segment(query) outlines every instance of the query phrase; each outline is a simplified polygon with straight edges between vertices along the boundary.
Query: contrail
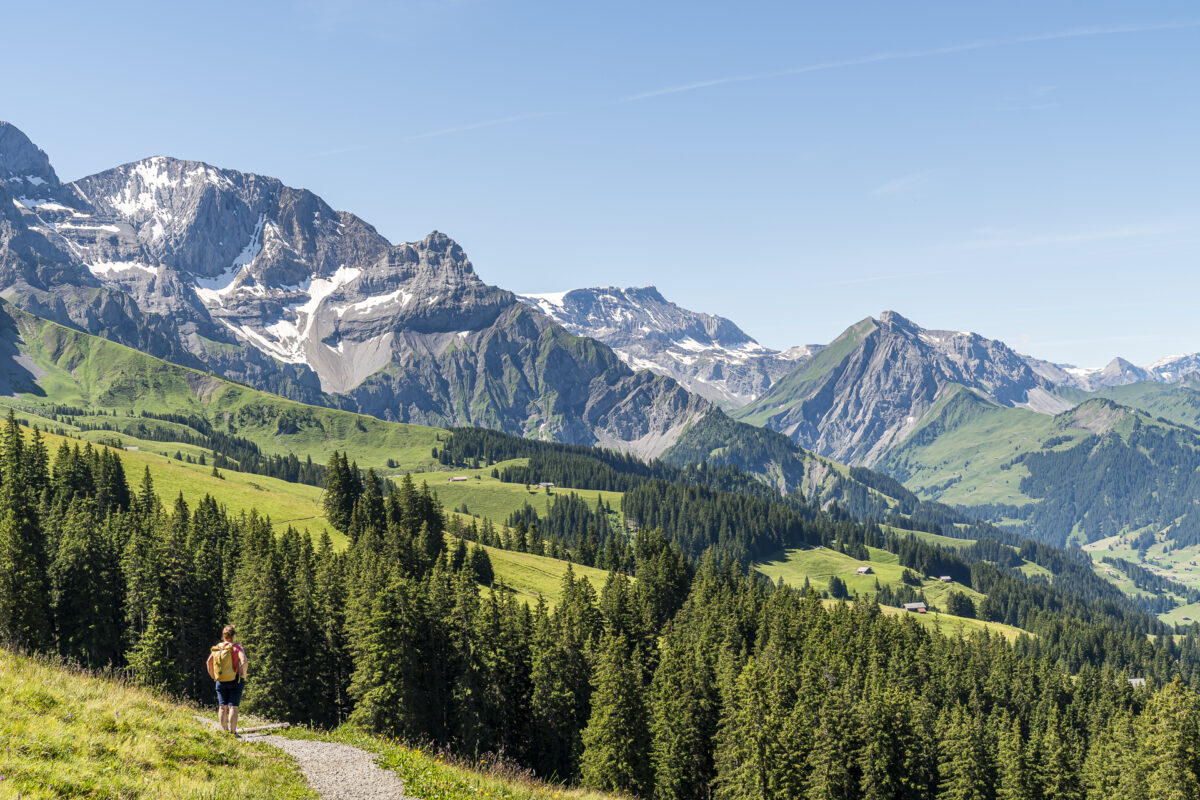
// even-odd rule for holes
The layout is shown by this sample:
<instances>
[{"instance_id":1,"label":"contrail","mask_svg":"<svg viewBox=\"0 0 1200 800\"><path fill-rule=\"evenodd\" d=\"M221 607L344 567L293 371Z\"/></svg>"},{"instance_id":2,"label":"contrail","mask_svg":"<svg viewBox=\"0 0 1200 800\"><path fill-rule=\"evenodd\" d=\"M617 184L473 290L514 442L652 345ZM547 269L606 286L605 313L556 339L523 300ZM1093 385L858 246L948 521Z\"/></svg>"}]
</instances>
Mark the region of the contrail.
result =
<instances>
[{"instance_id":1,"label":"contrail","mask_svg":"<svg viewBox=\"0 0 1200 800\"><path fill-rule=\"evenodd\" d=\"M923 58L1047 41L1085 37L1195 28L1200 27L1200 20L1156 24L1099 26L1080 28L1054 33L981 40L924 50L887 52L849 59L829 61L780 70L723 77L643 92L616 100L612 104L622 104L722 85L755 81L868 65L883 62Z\"/></svg>"},{"instance_id":2,"label":"contrail","mask_svg":"<svg viewBox=\"0 0 1200 800\"><path fill-rule=\"evenodd\" d=\"M426 132L405 137L404 140L414 140L428 138L506 124L558 115L563 112L553 111L543 111L494 119Z\"/></svg>"}]
</instances>

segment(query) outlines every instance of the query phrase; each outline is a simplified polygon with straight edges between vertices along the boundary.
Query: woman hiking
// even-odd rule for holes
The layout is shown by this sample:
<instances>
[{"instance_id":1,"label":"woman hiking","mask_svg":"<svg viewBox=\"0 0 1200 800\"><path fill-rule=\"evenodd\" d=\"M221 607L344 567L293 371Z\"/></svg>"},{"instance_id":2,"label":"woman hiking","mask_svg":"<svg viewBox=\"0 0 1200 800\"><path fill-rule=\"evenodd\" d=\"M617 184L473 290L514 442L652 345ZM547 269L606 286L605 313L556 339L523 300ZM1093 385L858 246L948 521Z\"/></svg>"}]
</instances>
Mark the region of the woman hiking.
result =
<instances>
[{"instance_id":1,"label":"woman hiking","mask_svg":"<svg viewBox=\"0 0 1200 800\"><path fill-rule=\"evenodd\" d=\"M246 679L247 659L243 646L235 642L236 631L233 625L226 625L222 632L222 641L212 647L206 665L210 676L214 679L219 707L219 722L222 730L237 736L238 708Z\"/></svg>"}]
</instances>

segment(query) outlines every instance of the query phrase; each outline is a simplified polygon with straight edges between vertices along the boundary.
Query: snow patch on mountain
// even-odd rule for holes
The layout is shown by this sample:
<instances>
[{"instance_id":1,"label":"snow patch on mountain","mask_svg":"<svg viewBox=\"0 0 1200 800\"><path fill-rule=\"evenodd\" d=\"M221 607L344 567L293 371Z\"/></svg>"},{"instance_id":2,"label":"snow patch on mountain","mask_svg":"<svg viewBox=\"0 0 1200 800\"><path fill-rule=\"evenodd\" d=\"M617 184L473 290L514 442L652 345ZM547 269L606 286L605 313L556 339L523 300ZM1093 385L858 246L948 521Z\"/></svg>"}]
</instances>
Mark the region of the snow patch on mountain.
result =
<instances>
[{"instance_id":1,"label":"snow patch on mountain","mask_svg":"<svg viewBox=\"0 0 1200 800\"><path fill-rule=\"evenodd\" d=\"M654 286L635 288L604 287L519 295L522 301L559 322L575 335L595 338L609 345L632 368L672 377L692 391L731 409L755 400L772 382L812 355L813 347L794 348L785 354L762 346L728 319L688 310L666 300Z\"/></svg>"},{"instance_id":2,"label":"snow patch on mountain","mask_svg":"<svg viewBox=\"0 0 1200 800\"><path fill-rule=\"evenodd\" d=\"M133 271L138 271L157 276L160 268L136 262L97 262L86 265L93 275L102 278L110 278Z\"/></svg>"}]
</instances>

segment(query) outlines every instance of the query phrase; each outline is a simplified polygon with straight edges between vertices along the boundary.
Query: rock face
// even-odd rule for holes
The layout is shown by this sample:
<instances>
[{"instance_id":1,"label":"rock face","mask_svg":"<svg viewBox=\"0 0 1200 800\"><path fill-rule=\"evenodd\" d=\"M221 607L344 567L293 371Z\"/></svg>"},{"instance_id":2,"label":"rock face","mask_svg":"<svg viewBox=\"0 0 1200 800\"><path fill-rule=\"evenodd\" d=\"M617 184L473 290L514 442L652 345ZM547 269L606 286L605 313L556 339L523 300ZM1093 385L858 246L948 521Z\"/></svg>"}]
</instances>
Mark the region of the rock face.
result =
<instances>
[{"instance_id":1,"label":"rock face","mask_svg":"<svg viewBox=\"0 0 1200 800\"><path fill-rule=\"evenodd\" d=\"M295 399L356 410L392 420L448 425L479 425L579 444L602 444L652 457L670 444L682 428L712 408L667 378L635 374L603 344L576 337L508 292L480 281L462 248L437 231L418 241L393 245L362 219L333 209L311 192L286 186L274 178L221 169L199 162L153 157L62 185L44 154L14 127L0 122L0 293L26 310L190 367L202 368Z\"/></svg>"},{"instance_id":2,"label":"rock face","mask_svg":"<svg viewBox=\"0 0 1200 800\"><path fill-rule=\"evenodd\" d=\"M1200 353L1193 353L1168 356L1153 363L1146 368L1156 380L1167 382L1177 382L1200 373Z\"/></svg>"},{"instance_id":3,"label":"rock face","mask_svg":"<svg viewBox=\"0 0 1200 800\"><path fill-rule=\"evenodd\" d=\"M1141 381L1158 380L1169 382L1175 379L1157 374L1153 369L1143 369L1120 357L1115 358L1103 368L1079 368L1072 365L1055 364L1027 356L1025 360L1035 372L1058 386L1066 386L1086 391L1096 391L1103 388L1124 385Z\"/></svg>"},{"instance_id":4,"label":"rock face","mask_svg":"<svg viewBox=\"0 0 1200 800\"><path fill-rule=\"evenodd\" d=\"M771 384L819 350L819 346L800 346L781 352L760 345L728 319L684 309L666 300L654 286L635 288L584 288L559 293L522 295L519 299L550 316L576 335L591 337L609 345L620 358L632 367L671 377L690 390L730 410L756 400Z\"/></svg>"},{"instance_id":5,"label":"rock face","mask_svg":"<svg viewBox=\"0 0 1200 800\"><path fill-rule=\"evenodd\" d=\"M925 330L893 311L856 323L823 350L774 385L763 397L735 414L739 419L781 431L803 446L839 460L871 466L916 428L920 419L950 384L964 385L997 405L1025 407L1052 414L1071 406L1053 394L1054 385L1031 368L1022 357L1002 343L972 333Z\"/></svg>"}]
</instances>

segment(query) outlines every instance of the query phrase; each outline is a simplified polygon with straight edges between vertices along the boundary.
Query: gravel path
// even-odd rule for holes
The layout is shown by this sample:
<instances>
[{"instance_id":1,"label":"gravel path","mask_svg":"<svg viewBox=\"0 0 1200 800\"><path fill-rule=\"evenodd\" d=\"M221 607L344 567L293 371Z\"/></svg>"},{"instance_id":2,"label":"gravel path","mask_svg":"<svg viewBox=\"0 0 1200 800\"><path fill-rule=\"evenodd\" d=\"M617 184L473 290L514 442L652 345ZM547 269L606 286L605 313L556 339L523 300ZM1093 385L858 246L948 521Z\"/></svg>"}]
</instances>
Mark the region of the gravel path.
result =
<instances>
[{"instance_id":1,"label":"gravel path","mask_svg":"<svg viewBox=\"0 0 1200 800\"><path fill-rule=\"evenodd\" d=\"M295 740L276 735L246 734L243 740L265 742L282 750L295 758L310 786L325 800L413 800L404 791L403 785L394 774L381 768L376 764L374 755L345 744L305 740Z\"/></svg>"}]
</instances>

